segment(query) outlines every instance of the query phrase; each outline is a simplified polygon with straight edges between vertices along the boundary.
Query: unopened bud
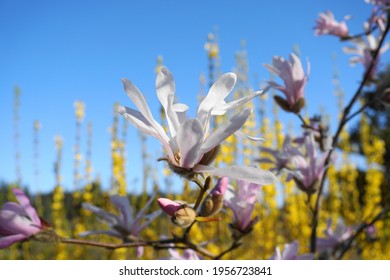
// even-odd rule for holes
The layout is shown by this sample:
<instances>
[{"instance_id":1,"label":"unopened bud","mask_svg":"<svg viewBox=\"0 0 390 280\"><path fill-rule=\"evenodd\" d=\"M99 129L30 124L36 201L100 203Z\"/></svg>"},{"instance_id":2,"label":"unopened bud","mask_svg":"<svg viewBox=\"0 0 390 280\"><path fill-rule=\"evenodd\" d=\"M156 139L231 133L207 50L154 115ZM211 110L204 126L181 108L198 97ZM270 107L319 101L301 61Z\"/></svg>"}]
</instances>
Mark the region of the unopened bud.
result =
<instances>
[{"instance_id":1,"label":"unopened bud","mask_svg":"<svg viewBox=\"0 0 390 280\"><path fill-rule=\"evenodd\" d=\"M195 221L196 215L195 211L190 207L189 206L184 204L182 205L169 199L165 198L159 198L158 201L159 206L161 207L164 212L170 216L171 216L171 221L176 225L184 228L188 227Z\"/></svg>"},{"instance_id":2,"label":"unopened bud","mask_svg":"<svg viewBox=\"0 0 390 280\"><path fill-rule=\"evenodd\" d=\"M206 199L202 206L200 214L204 217L208 217L212 216L216 214L222 209L223 205L223 197L227 189L228 185L228 178L226 177L222 177L222 178L218 180L218 182L209 195Z\"/></svg>"}]
</instances>

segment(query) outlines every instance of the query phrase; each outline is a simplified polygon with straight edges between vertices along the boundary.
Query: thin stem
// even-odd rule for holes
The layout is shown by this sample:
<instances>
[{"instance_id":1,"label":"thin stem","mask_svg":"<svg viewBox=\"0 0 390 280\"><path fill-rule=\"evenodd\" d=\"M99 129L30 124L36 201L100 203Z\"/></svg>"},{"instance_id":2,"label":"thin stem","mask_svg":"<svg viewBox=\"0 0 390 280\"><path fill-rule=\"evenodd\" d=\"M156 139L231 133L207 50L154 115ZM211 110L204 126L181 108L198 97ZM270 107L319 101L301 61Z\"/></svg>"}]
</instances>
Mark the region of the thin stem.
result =
<instances>
[{"instance_id":1,"label":"thin stem","mask_svg":"<svg viewBox=\"0 0 390 280\"><path fill-rule=\"evenodd\" d=\"M370 72L371 72L375 64L381 48L383 44L390 27L390 21L388 21L384 32L375 52L373 54L371 63L367 69L361 82L357 90L352 98L348 104L344 109L343 114L336 132L333 138L332 145L333 149L330 150L328 154L324 163L324 166L327 166L330 162L331 157L338 142L341 133L345 125L351 118L349 114L353 106L357 100L361 93L370 76ZM324 173L321 179L321 183L319 188L314 210L312 224L312 231L310 240L310 244L311 252L316 253L317 228L318 224L319 209L320 201L323 191L328 169L325 169Z\"/></svg>"},{"instance_id":2,"label":"thin stem","mask_svg":"<svg viewBox=\"0 0 390 280\"><path fill-rule=\"evenodd\" d=\"M379 220L388 212L390 211L390 209L389 208L385 209L387 208L384 209L374 217L370 223L366 223L364 222L359 226L354 235L349 238L346 245L343 248L338 258L338 259L342 259L346 252L350 249L353 242L363 231L374 224Z\"/></svg>"},{"instance_id":3,"label":"thin stem","mask_svg":"<svg viewBox=\"0 0 390 280\"><path fill-rule=\"evenodd\" d=\"M200 205L201 202L205 194L210 187L211 183L211 178L210 176L206 178L204 186L201 187L200 192L197 199L195 204L193 208L195 212L197 210Z\"/></svg>"}]
</instances>

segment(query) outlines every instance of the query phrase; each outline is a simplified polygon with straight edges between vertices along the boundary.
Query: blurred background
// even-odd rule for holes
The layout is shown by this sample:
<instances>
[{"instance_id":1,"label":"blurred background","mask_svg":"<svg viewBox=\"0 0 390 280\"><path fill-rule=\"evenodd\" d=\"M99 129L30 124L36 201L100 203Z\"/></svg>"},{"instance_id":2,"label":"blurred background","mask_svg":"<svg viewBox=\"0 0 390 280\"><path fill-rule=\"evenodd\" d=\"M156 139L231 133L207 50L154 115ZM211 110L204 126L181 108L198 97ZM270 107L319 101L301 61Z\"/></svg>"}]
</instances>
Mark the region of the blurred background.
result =
<instances>
[{"instance_id":1,"label":"blurred background","mask_svg":"<svg viewBox=\"0 0 390 280\"><path fill-rule=\"evenodd\" d=\"M1 0L0 5L0 74L1 134L0 157L0 203L11 199L9 188L17 186L27 190L41 215L64 235L75 235L90 226L96 226L94 216L80 208L81 202L90 202L113 210L108 198L110 190L129 195L134 207L140 209L152 192L162 193L183 199L197 189L169 172L163 163L155 160L164 154L156 139L147 138L125 122L114 110L116 103L135 108L124 91L121 78L129 78L144 94L155 118L165 122L155 91L155 75L159 67L166 66L174 76L176 84L176 99L190 106L190 113L194 116L199 102L220 74L232 71L238 74L238 82L232 98L263 88L272 77L262 64L271 63L274 55L286 57L293 51L300 56L306 72L306 61L310 63L310 76L306 89L307 105L303 114L308 117L321 113L334 133L341 108L354 93L363 75L363 66L349 66L349 57L341 49L349 44L329 36L315 37L313 28L319 13L330 10L339 21L350 14L347 24L352 34L362 32L364 22L370 16L371 6L363 1L352 0L240 1L87 1L19 1ZM378 165L383 166L386 142L380 138L363 139L358 135L374 135L369 131L371 118L367 117L351 124L345 132L340 150L340 162L329 171L329 178L332 197L324 205L321 229L325 229L327 219L342 217L347 225L357 224L383 206L386 177L379 175ZM305 200L292 183L283 183L264 189L258 211L261 218L256 231L259 236L256 252L242 248L228 258L269 258L276 245L299 238L302 252L307 251L310 213L305 208ZM298 136L300 132L299 121L292 115L278 110L270 93L252 103L255 113L246 126L247 133L265 138L267 147L280 148L286 134ZM44 252L34 245L23 244L0 252L0 258L72 258L134 258L136 253L130 250L111 252L96 249L50 246ZM251 143L231 138L226 142L216 163L240 163L252 165L261 156L259 147ZM350 258L390 258L384 239L351 253ZM225 241L221 239L227 228L199 226L199 241L218 234L215 250ZM162 220L144 233L147 237L156 238L158 234L169 234L171 230ZM377 196L372 205L364 186L373 182L377 185L370 195ZM143 258L164 257L164 252L147 251ZM382 70L390 58L386 54L382 58Z\"/></svg>"}]
</instances>

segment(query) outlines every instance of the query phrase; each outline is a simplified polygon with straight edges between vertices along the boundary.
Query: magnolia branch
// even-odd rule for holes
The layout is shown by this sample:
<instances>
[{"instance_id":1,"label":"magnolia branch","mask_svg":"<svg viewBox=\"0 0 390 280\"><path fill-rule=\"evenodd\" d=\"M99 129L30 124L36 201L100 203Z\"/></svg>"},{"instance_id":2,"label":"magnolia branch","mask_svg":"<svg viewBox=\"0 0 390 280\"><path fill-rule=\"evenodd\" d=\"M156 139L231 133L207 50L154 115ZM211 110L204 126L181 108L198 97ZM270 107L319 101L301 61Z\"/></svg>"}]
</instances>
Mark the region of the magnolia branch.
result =
<instances>
[{"instance_id":1,"label":"magnolia branch","mask_svg":"<svg viewBox=\"0 0 390 280\"><path fill-rule=\"evenodd\" d=\"M363 79L354 95L348 104L343 111L342 117L339 124L336 132L333 138L332 145L333 149L330 150L325 161L324 166L327 166L330 162L331 157L335 148L337 144L341 133L346 123L359 113L362 112L364 108L351 115L350 116L350 111L360 95L370 76L370 73L375 65L381 48L383 44L390 27L390 23L388 21L380 41L377 47L373 53L372 60L364 75ZM315 203L315 205L312 222L312 231L310 240L310 244L311 252L316 253L317 228L318 224L319 209L320 201L323 191L328 169L326 169L321 179L320 187L318 193Z\"/></svg>"}]
</instances>

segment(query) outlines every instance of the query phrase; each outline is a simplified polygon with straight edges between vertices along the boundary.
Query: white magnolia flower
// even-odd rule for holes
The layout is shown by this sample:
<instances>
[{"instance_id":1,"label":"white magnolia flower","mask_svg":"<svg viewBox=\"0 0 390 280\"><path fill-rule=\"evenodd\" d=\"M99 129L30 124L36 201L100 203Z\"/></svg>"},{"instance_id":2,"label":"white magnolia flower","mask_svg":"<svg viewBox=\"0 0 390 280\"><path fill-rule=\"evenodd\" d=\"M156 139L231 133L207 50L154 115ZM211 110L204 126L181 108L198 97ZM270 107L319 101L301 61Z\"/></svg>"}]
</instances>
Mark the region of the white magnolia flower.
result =
<instances>
[{"instance_id":1,"label":"white magnolia flower","mask_svg":"<svg viewBox=\"0 0 390 280\"><path fill-rule=\"evenodd\" d=\"M196 118L187 118L186 113L189 107L181 103L174 103L175 85L173 77L167 68L162 68L156 79L156 86L157 96L165 112L169 130L169 136L161 125L155 120L144 97L138 89L130 80L123 79L125 91L139 111L126 107L118 106L118 112L143 132L156 138L162 143L166 154L165 159L174 172L190 179L204 172L217 176L227 176L232 178L245 180L264 185L268 185L274 182L275 177L271 172L252 167L231 166L218 168L209 166L217 154L221 142L231 135L239 132L251 113L250 109L242 110L216 129L210 132L210 120L212 116L225 114L229 110L242 105L263 92L261 91L255 92L250 95L228 103L224 100L233 89L237 79L235 73L228 73L221 76L210 89L208 94L199 105Z\"/></svg>"}]
</instances>

